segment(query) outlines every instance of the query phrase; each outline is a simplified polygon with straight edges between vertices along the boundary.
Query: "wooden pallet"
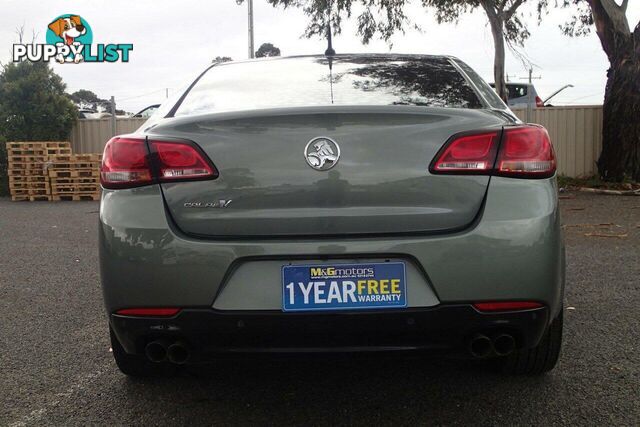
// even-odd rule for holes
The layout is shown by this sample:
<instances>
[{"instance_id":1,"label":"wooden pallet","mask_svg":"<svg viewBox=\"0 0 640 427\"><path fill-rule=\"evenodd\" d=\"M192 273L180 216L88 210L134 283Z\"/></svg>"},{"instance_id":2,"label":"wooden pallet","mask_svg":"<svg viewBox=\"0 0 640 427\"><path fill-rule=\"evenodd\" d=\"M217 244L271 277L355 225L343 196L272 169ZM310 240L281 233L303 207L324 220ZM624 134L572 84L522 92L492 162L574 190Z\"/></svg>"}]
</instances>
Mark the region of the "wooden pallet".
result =
<instances>
[{"instance_id":1,"label":"wooden pallet","mask_svg":"<svg viewBox=\"0 0 640 427\"><path fill-rule=\"evenodd\" d=\"M41 182L45 182L49 181L48 176L42 175L9 175L9 184L16 183L20 183Z\"/></svg>"},{"instance_id":2,"label":"wooden pallet","mask_svg":"<svg viewBox=\"0 0 640 427\"><path fill-rule=\"evenodd\" d=\"M7 142L6 144L7 150L15 150L13 149L22 150L43 150L47 148L48 144L58 144L60 143L42 142ZM65 143L68 144L70 143ZM70 149L70 144L69 147Z\"/></svg>"},{"instance_id":3,"label":"wooden pallet","mask_svg":"<svg viewBox=\"0 0 640 427\"><path fill-rule=\"evenodd\" d=\"M101 196L100 193L88 193L84 194L62 194L52 195L51 198L54 201L99 201Z\"/></svg>"},{"instance_id":4,"label":"wooden pallet","mask_svg":"<svg viewBox=\"0 0 640 427\"><path fill-rule=\"evenodd\" d=\"M92 176L90 177L59 177L61 178L55 177L49 178L52 185L55 184L100 184L100 178L96 176Z\"/></svg>"},{"instance_id":5,"label":"wooden pallet","mask_svg":"<svg viewBox=\"0 0 640 427\"><path fill-rule=\"evenodd\" d=\"M8 149L6 154L10 157L17 156L44 156L48 155L47 150L45 149L32 149L28 148L30 149Z\"/></svg>"},{"instance_id":6,"label":"wooden pallet","mask_svg":"<svg viewBox=\"0 0 640 427\"><path fill-rule=\"evenodd\" d=\"M70 142L7 142L9 184L12 200L17 201L21 200L25 201L52 200L58 201L99 200L101 196L101 191L99 180L102 154L72 154Z\"/></svg>"},{"instance_id":7,"label":"wooden pallet","mask_svg":"<svg viewBox=\"0 0 640 427\"><path fill-rule=\"evenodd\" d=\"M48 162L46 165L47 170L69 170L86 169L90 169L99 170L101 164L97 162L69 163L56 163Z\"/></svg>"},{"instance_id":8,"label":"wooden pallet","mask_svg":"<svg viewBox=\"0 0 640 427\"><path fill-rule=\"evenodd\" d=\"M63 149L71 149L71 147L70 142L63 141L65 142L46 142L46 147L49 149L56 149L54 148Z\"/></svg>"},{"instance_id":9,"label":"wooden pallet","mask_svg":"<svg viewBox=\"0 0 640 427\"><path fill-rule=\"evenodd\" d=\"M45 181L34 182L30 181L25 181L21 182L10 182L9 185L10 190L20 190L24 189L28 190L32 189L36 190L37 189L45 189L49 188L49 183Z\"/></svg>"},{"instance_id":10,"label":"wooden pallet","mask_svg":"<svg viewBox=\"0 0 640 427\"><path fill-rule=\"evenodd\" d=\"M29 197L29 201L33 202L36 201L50 201L52 200L52 196L50 195L30 195Z\"/></svg>"},{"instance_id":11,"label":"wooden pallet","mask_svg":"<svg viewBox=\"0 0 640 427\"><path fill-rule=\"evenodd\" d=\"M48 174L50 178L70 178L93 177L100 177L100 170L93 168L89 169L77 169L55 170L49 170Z\"/></svg>"},{"instance_id":12,"label":"wooden pallet","mask_svg":"<svg viewBox=\"0 0 640 427\"><path fill-rule=\"evenodd\" d=\"M50 161L56 163L82 163L101 162L102 158L102 154L69 154L67 155L55 155L51 156Z\"/></svg>"},{"instance_id":13,"label":"wooden pallet","mask_svg":"<svg viewBox=\"0 0 640 427\"><path fill-rule=\"evenodd\" d=\"M38 165L42 166L47 160L49 156L43 155L8 155L8 163L11 168L13 164L17 168L21 168L30 167Z\"/></svg>"},{"instance_id":14,"label":"wooden pallet","mask_svg":"<svg viewBox=\"0 0 640 427\"><path fill-rule=\"evenodd\" d=\"M9 168L8 171L8 175L9 177L26 176L37 176L46 177L42 168L34 169L28 168L30 169L24 168L26 169L17 169Z\"/></svg>"},{"instance_id":15,"label":"wooden pallet","mask_svg":"<svg viewBox=\"0 0 640 427\"><path fill-rule=\"evenodd\" d=\"M46 148L45 151L47 156L56 156L63 155L67 156L72 154L72 152L71 148Z\"/></svg>"}]
</instances>

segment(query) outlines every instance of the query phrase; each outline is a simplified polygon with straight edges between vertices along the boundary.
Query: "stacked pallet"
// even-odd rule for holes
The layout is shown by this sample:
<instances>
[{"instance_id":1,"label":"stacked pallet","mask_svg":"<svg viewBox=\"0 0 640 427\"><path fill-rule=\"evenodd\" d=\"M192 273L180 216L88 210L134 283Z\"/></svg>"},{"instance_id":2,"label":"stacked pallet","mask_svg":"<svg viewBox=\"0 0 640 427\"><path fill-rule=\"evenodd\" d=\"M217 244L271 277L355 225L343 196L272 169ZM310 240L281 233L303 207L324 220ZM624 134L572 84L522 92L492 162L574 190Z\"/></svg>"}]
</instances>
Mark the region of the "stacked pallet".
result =
<instances>
[{"instance_id":1,"label":"stacked pallet","mask_svg":"<svg viewBox=\"0 0 640 427\"><path fill-rule=\"evenodd\" d=\"M71 149L68 142L7 142L8 166L8 170L10 193L13 201L30 200L28 201L51 200L51 191L48 176L45 170L45 166L50 154L61 154L70 153Z\"/></svg>"},{"instance_id":2,"label":"stacked pallet","mask_svg":"<svg viewBox=\"0 0 640 427\"><path fill-rule=\"evenodd\" d=\"M99 178L100 172L101 154L68 154L66 155L56 154L50 155L46 167L48 172L48 176L50 181L52 200L56 201L65 200L99 200L101 191Z\"/></svg>"}]
</instances>

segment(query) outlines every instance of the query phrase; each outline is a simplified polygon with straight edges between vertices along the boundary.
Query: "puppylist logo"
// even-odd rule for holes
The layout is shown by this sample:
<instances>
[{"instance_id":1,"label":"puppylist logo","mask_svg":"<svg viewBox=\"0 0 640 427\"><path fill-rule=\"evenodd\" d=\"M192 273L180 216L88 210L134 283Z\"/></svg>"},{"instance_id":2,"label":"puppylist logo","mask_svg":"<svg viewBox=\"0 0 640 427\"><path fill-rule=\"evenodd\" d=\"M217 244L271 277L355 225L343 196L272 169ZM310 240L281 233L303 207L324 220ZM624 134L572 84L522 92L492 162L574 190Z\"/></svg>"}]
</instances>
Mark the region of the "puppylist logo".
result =
<instances>
[{"instance_id":1,"label":"puppylist logo","mask_svg":"<svg viewBox=\"0 0 640 427\"><path fill-rule=\"evenodd\" d=\"M42 61L47 62L54 60L61 64L66 63L73 63L77 64L83 62L95 63L106 62L110 63L119 62L128 62L130 53L133 49L133 44L93 44L93 33L91 27L85 19L78 15L66 14L58 17L48 24L46 35L46 44L13 44L13 62L19 62L25 59L34 62Z\"/></svg>"}]
</instances>

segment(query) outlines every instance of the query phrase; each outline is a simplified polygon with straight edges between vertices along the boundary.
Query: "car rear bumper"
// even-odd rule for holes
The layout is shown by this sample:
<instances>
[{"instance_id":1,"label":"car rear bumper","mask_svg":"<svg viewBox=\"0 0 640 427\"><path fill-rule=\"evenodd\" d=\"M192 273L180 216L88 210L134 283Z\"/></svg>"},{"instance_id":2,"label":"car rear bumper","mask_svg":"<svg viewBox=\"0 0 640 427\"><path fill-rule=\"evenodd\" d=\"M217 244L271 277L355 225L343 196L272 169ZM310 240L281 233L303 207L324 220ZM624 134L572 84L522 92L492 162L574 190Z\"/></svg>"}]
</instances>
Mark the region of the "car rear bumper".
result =
<instances>
[{"instance_id":1,"label":"car rear bumper","mask_svg":"<svg viewBox=\"0 0 640 427\"><path fill-rule=\"evenodd\" d=\"M549 309L545 307L530 310L498 313L481 313L469 304L453 304L421 309L387 310L329 313L235 312L222 312L209 308L185 309L172 318L148 318L124 316L114 314L110 316L111 325L123 348L130 354L143 354L148 343L160 339L168 345L174 342L182 342L190 351L189 363L203 362L225 353L256 353L341 352L412 350L420 350L459 357L470 357L470 340L479 333L492 338L504 333L514 337L517 348L530 348L537 345L549 322Z\"/></svg>"},{"instance_id":2,"label":"car rear bumper","mask_svg":"<svg viewBox=\"0 0 640 427\"><path fill-rule=\"evenodd\" d=\"M215 349L331 349L432 348L455 352L465 347L464 341L472 331L499 325L513 326L521 346L535 343L543 330L561 309L564 284L564 249L560 228L555 179L526 180L492 177L483 208L474 224L459 232L447 234L322 239L208 240L189 237L176 228L166 210L159 185L125 190L104 190L102 198L99 233L101 277L106 309L118 337L128 351L139 352L142 344L154 334L184 335L190 345L201 346L201 355ZM282 281L278 266L302 260L361 260L388 258L407 263L408 308L403 310L371 312L281 313ZM469 303L482 301L536 301L545 305L544 316L537 311L486 315L475 311ZM191 307L172 319L139 319L113 315L120 309L141 307Z\"/></svg>"}]
</instances>

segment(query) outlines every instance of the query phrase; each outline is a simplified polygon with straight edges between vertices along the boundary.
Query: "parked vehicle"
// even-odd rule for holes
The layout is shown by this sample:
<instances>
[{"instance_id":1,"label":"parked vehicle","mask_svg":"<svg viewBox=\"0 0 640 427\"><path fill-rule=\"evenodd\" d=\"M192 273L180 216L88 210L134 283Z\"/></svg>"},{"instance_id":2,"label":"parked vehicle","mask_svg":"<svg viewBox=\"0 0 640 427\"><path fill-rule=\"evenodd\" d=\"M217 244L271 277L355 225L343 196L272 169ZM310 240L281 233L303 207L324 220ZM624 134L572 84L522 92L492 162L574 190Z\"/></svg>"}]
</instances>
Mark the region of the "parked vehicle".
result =
<instances>
[{"instance_id":1,"label":"parked vehicle","mask_svg":"<svg viewBox=\"0 0 640 427\"><path fill-rule=\"evenodd\" d=\"M508 92L508 106L512 108L527 108L530 102L533 108L541 108L545 106L545 104L539 96L533 84L525 83L515 83L507 82L506 84ZM495 84L491 83L491 87L495 88Z\"/></svg>"},{"instance_id":2,"label":"parked vehicle","mask_svg":"<svg viewBox=\"0 0 640 427\"><path fill-rule=\"evenodd\" d=\"M186 91L164 105L136 133L112 138L105 147L101 173L102 195L99 230L101 277L115 361L123 373L136 376L158 374L182 365L209 361L219 353L423 350L476 359L491 358L508 373L540 374L554 368L561 346L565 260L558 208L555 153L545 128L520 123L485 81L462 61L452 57L412 55L339 55L296 57L213 64Z\"/></svg>"},{"instance_id":3,"label":"parked vehicle","mask_svg":"<svg viewBox=\"0 0 640 427\"><path fill-rule=\"evenodd\" d=\"M132 116L132 117L137 118L147 118L151 117L160 106L160 104L155 104L148 106L133 115Z\"/></svg>"}]
</instances>

